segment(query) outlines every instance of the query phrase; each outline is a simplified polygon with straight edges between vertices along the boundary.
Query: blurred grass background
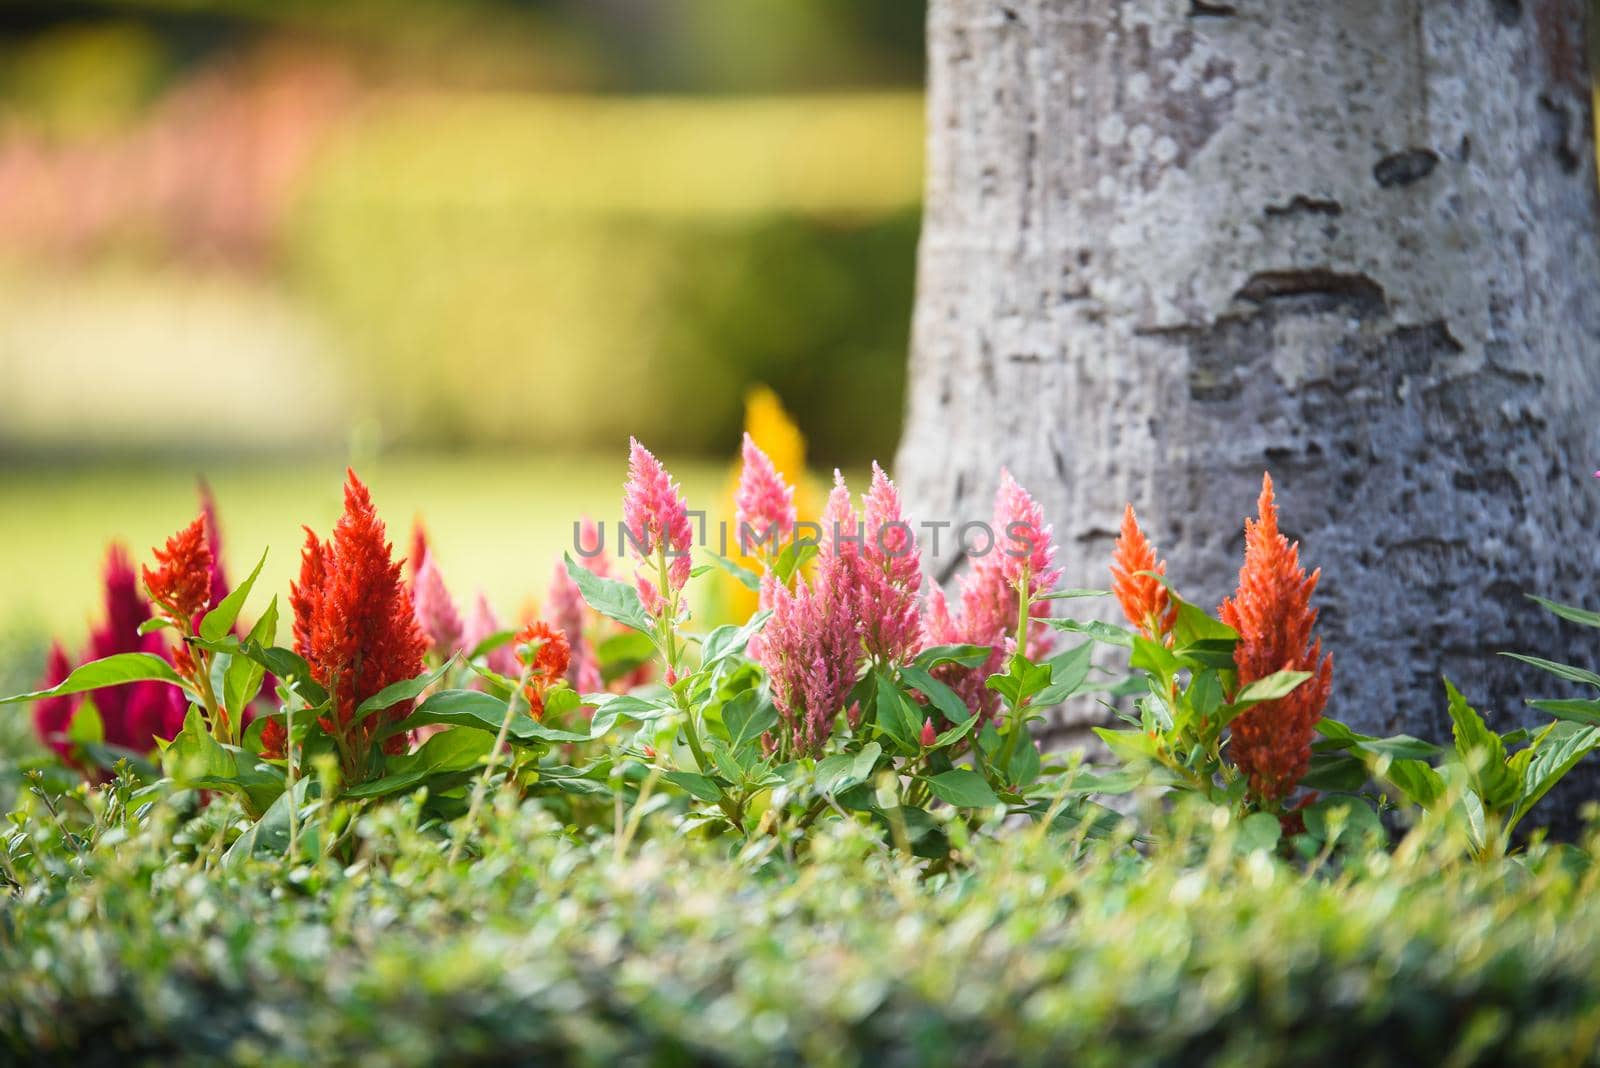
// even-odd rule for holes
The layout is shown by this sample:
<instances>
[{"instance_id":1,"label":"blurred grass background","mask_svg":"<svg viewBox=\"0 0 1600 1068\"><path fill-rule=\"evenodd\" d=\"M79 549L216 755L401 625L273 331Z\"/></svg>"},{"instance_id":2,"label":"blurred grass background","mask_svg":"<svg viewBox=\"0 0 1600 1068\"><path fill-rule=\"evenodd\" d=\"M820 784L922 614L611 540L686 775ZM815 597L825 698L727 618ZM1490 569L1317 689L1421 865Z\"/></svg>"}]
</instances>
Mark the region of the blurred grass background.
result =
<instances>
[{"instance_id":1,"label":"blurred grass background","mask_svg":"<svg viewBox=\"0 0 1600 1068\"><path fill-rule=\"evenodd\" d=\"M0 676L29 681L49 633L76 647L98 602L98 569L108 540L126 541L136 558L194 514L197 475L213 483L235 576L269 544L268 589L285 591L305 523L324 530L336 514L343 463L356 461L399 543L417 512L425 515L445 577L463 598L481 585L508 616L540 593L578 515L614 518L630 432L664 455L698 503L717 511L750 387L769 383L795 415L814 466L858 468L889 455L898 436L922 170L922 4L916 0L828 0L758 6L735 0L350 0L335 6L302 0L24 0L0 4L0 554Z\"/></svg>"}]
</instances>

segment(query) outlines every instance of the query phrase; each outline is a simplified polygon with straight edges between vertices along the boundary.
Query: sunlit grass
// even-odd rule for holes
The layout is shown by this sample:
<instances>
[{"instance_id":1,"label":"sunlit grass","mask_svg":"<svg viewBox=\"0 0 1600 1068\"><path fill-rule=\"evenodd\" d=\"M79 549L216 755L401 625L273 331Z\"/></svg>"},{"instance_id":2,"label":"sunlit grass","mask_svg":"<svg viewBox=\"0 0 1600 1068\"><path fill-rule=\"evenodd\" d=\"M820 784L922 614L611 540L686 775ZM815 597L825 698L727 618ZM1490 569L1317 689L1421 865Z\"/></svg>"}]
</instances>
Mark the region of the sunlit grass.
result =
<instances>
[{"instance_id":1,"label":"sunlit grass","mask_svg":"<svg viewBox=\"0 0 1600 1068\"><path fill-rule=\"evenodd\" d=\"M543 597L556 559L571 544L573 523L585 514L606 522L612 540L626 469L626 451L620 447L614 455L482 455L390 457L358 464L400 554L405 553L413 516L424 516L443 575L460 600L482 588L504 617L517 616L532 599ZM139 467L28 468L7 471L0 485L0 556L10 563L0 570L0 626L58 633L74 648L82 641L88 619L99 611L99 572L108 541L127 543L136 560L197 513L196 478L201 468ZM241 579L264 549L271 549L258 589L286 596L304 538L301 523L325 534L340 512L343 463L333 458L322 462L202 465L218 499L230 579ZM727 469L724 464L667 459L694 506L717 510Z\"/></svg>"}]
</instances>

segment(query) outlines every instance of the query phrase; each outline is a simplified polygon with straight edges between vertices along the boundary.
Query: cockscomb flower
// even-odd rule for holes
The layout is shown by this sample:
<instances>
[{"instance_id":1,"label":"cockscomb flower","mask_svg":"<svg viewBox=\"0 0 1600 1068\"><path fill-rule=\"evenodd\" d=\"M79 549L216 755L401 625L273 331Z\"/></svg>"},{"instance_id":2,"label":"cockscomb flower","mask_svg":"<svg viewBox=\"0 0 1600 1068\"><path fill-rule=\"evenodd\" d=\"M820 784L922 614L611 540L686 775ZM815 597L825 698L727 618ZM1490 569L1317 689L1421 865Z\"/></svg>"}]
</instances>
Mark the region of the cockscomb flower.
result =
<instances>
[{"instance_id":1,"label":"cockscomb flower","mask_svg":"<svg viewBox=\"0 0 1600 1068\"><path fill-rule=\"evenodd\" d=\"M585 515L575 531L577 552L576 557L577 561L592 573L601 577L610 577L612 560L605 547L605 540L603 531L591 517Z\"/></svg>"},{"instance_id":2,"label":"cockscomb flower","mask_svg":"<svg viewBox=\"0 0 1600 1068\"><path fill-rule=\"evenodd\" d=\"M570 664L570 645L565 631L551 626L543 621L536 621L519 632L514 641L515 657L529 676L522 690L529 705L530 715L535 719L541 719L545 709L545 697L549 690L564 681Z\"/></svg>"},{"instance_id":3,"label":"cockscomb flower","mask_svg":"<svg viewBox=\"0 0 1600 1068\"><path fill-rule=\"evenodd\" d=\"M469 653L491 637L506 629L483 591L479 589L472 609L465 624L461 647ZM484 655L487 668L503 676L514 676L517 670L514 654L509 643L494 648Z\"/></svg>"},{"instance_id":4,"label":"cockscomb flower","mask_svg":"<svg viewBox=\"0 0 1600 1068\"><path fill-rule=\"evenodd\" d=\"M873 464L871 486L865 498L865 527L859 567L857 597L867 653L880 664L903 662L916 652L921 638L922 626L918 596L922 580L919 548L911 525L904 518L899 492L880 466Z\"/></svg>"},{"instance_id":5,"label":"cockscomb flower","mask_svg":"<svg viewBox=\"0 0 1600 1068\"><path fill-rule=\"evenodd\" d=\"M597 661L584 636L587 610L579 588L561 561L554 566L546 601L546 613L552 624L566 634L570 651L570 661L566 678L579 693L593 693L603 688L603 682Z\"/></svg>"},{"instance_id":6,"label":"cockscomb flower","mask_svg":"<svg viewBox=\"0 0 1600 1068\"><path fill-rule=\"evenodd\" d=\"M756 444L750 433L745 433L742 445L742 466L739 484L735 496L735 516L738 529L738 545L742 556L753 551L775 555L782 540L794 530L797 518L794 500L794 488L786 483L769 458Z\"/></svg>"},{"instance_id":7,"label":"cockscomb flower","mask_svg":"<svg viewBox=\"0 0 1600 1068\"><path fill-rule=\"evenodd\" d=\"M1000 485L996 496L994 518L995 547L1001 573L1008 584L1031 600L1053 589L1060 576L1060 571L1051 567L1055 553L1051 526L1045 523L1041 506L1012 476L1007 469L1002 468Z\"/></svg>"},{"instance_id":8,"label":"cockscomb flower","mask_svg":"<svg viewBox=\"0 0 1600 1068\"><path fill-rule=\"evenodd\" d=\"M179 688L151 680L96 691L93 699L102 724L104 740L109 745L139 753L149 752L156 737L170 739L180 731L188 702ZM162 655L167 651L162 637L158 634L139 635L139 626L151 618L150 605L140 593L138 579L122 547L113 544L108 552L103 575L104 619L91 630L83 663L122 653L141 652ZM34 710L34 728L41 741L63 757L70 756L71 746L64 734L86 699L85 695L64 695L36 703ZM52 644L43 689L63 681L75 665L63 646L58 642Z\"/></svg>"},{"instance_id":9,"label":"cockscomb flower","mask_svg":"<svg viewBox=\"0 0 1600 1068\"><path fill-rule=\"evenodd\" d=\"M347 783L365 776L367 754L381 726L401 721L411 712L412 702L403 702L356 724L355 708L388 685L420 675L427 642L417 623L411 597L402 583L400 564L393 561L383 522L377 516L367 488L351 470L347 472L344 511L326 543L308 529L299 582L291 585L296 651L307 660L312 677L333 696L333 717L323 720L323 728L340 739ZM405 737L396 734L385 742L385 752L403 752Z\"/></svg>"},{"instance_id":10,"label":"cockscomb flower","mask_svg":"<svg viewBox=\"0 0 1600 1068\"><path fill-rule=\"evenodd\" d=\"M647 612L658 615L663 609L674 610L691 571L692 527L680 488L657 459L635 439L630 439L629 477L626 485L623 506L626 539L646 566L659 551L666 559L666 590L658 589L656 579L642 570L636 577L638 592Z\"/></svg>"},{"instance_id":11,"label":"cockscomb flower","mask_svg":"<svg viewBox=\"0 0 1600 1068\"><path fill-rule=\"evenodd\" d=\"M410 534L410 547L405 563L409 591L415 596L417 579L424 559L429 555L430 543L422 515L419 513L414 516Z\"/></svg>"},{"instance_id":12,"label":"cockscomb flower","mask_svg":"<svg viewBox=\"0 0 1600 1068\"><path fill-rule=\"evenodd\" d=\"M425 553L415 575L414 608L417 620L431 651L442 657L447 657L462 648L464 629L460 614L429 551Z\"/></svg>"},{"instance_id":13,"label":"cockscomb flower","mask_svg":"<svg viewBox=\"0 0 1600 1068\"><path fill-rule=\"evenodd\" d=\"M818 753L829 737L855 681L861 654L861 639L846 559L836 554L825 555L811 584L797 578L793 591L770 574L764 578L763 598L773 611L764 628L758 659L767 672L775 706L782 721L783 737L793 755Z\"/></svg>"},{"instance_id":14,"label":"cockscomb flower","mask_svg":"<svg viewBox=\"0 0 1600 1068\"><path fill-rule=\"evenodd\" d=\"M1312 633L1318 612L1308 603L1320 577L1320 569L1307 576L1299 561L1298 543L1291 544L1280 532L1271 476L1264 475L1257 520L1245 520L1246 549L1236 594L1221 604L1218 617L1240 634L1234 655L1239 687L1282 670L1310 672L1312 676L1283 698L1252 706L1232 721L1228 753L1233 763L1247 778L1251 794L1269 803L1281 801L1307 772L1315 729L1331 690L1332 655L1322 656L1320 641Z\"/></svg>"},{"instance_id":15,"label":"cockscomb flower","mask_svg":"<svg viewBox=\"0 0 1600 1068\"><path fill-rule=\"evenodd\" d=\"M1125 510L1111 565L1112 589L1128 620L1147 638L1160 641L1171 629L1176 619L1176 611L1165 585L1150 573L1166 575L1166 561L1158 560L1154 549L1138 524L1132 505L1127 504Z\"/></svg>"},{"instance_id":16,"label":"cockscomb flower","mask_svg":"<svg viewBox=\"0 0 1600 1068\"><path fill-rule=\"evenodd\" d=\"M196 616L207 608L210 602L213 558L206 533L206 519L203 513L186 527L168 539L164 547L152 550L158 565L156 569L142 568L142 577L150 598L169 620L188 633Z\"/></svg>"}]
</instances>

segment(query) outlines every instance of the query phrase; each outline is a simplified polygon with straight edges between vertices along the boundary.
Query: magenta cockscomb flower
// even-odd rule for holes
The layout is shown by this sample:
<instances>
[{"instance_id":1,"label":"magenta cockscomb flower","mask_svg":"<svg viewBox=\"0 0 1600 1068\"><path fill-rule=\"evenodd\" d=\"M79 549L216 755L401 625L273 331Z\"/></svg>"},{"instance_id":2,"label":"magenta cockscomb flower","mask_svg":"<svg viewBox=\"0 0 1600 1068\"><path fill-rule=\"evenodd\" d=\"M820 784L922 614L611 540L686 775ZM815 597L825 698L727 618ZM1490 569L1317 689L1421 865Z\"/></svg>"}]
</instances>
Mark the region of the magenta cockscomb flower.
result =
<instances>
[{"instance_id":1,"label":"magenta cockscomb flower","mask_svg":"<svg viewBox=\"0 0 1600 1068\"><path fill-rule=\"evenodd\" d=\"M1008 470L1002 467L1000 486L995 499L994 531L1001 572L1007 583L1032 599L1053 589L1060 576L1059 570L1051 567L1055 553L1051 526L1044 522L1042 509L1032 496L1014 480Z\"/></svg>"},{"instance_id":2,"label":"magenta cockscomb flower","mask_svg":"<svg viewBox=\"0 0 1600 1068\"><path fill-rule=\"evenodd\" d=\"M646 572L636 574L636 585L646 611L656 615L664 608L676 609L678 597L688 580L692 568L690 554L693 535L687 507L679 486L657 459L635 439L630 438L629 478L626 484L623 509L625 530L624 539L646 565L659 552L664 552L667 565L665 590L658 590L655 578Z\"/></svg>"},{"instance_id":3,"label":"magenta cockscomb flower","mask_svg":"<svg viewBox=\"0 0 1600 1068\"><path fill-rule=\"evenodd\" d=\"M764 581L766 599L773 611L763 631L759 660L767 672L774 702L782 721L783 740L792 755L817 754L827 741L855 683L861 652L861 636L848 576L848 564L837 553L824 556L812 584L798 579L793 591L769 575Z\"/></svg>"},{"instance_id":4,"label":"magenta cockscomb flower","mask_svg":"<svg viewBox=\"0 0 1600 1068\"><path fill-rule=\"evenodd\" d=\"M425 552L416 572L413 607L417 621L428 643L429 650L441 657L448 657L464 647L465 630L459 611L448 590L431 552Z\"/></svg>"},{"instance_id":5,"label":"magenta cockscomb flower","mask_svg":"<svg viewBox=\"0 0 1600 1068\"><path fill-rule=\"evenodd\" d=\"M756 444L750 434L746 433L743 438L741 475L735 498L739 545L743 552L759 551L776 552L780 542L794 530L797 518L793 487L786 483L769 458Z\"/></svg>"},{"instance_id":6,"label":"magenta cockscomb flower","mask_svg":"<svg viewBox=\"0 0 1600 1068\"><path fill-rule=\"evenodd\" d=\"M918 596L922 580L919 548L911 525L905 520L898 490L881 468L874 462L871 486L865 498L865 522L858 575L857 598L867 654L880 664L903 662L918 650L922 627Z\"/></svg>"},{"instance_id":7,"label":"magenta cockscomb flower","mask_svg":"<svg viewBox=\"0 0 1600 1068\"><path fill-rule=\"evenodd\" d=\"M92 696L102 724L104 741L109 745L139 753L149 752L156 738L171 739L181 730L187 701L179 688L153 681L102 689ZM151 618L151 607L139 589L139 580L122 546L114 545L109 549L104 570L104 619L91 630L82 663L122 653L142 652L168 656L167 644L158 632L140 636L137 628ZM34 726L39 739L63 757L69 755L72 747L64 735L87 696L69 695L40 701L34 708ZM61 643L52 644L45 680L46 687L60 683L75 666Z\"/></svg>"}]
</instances>

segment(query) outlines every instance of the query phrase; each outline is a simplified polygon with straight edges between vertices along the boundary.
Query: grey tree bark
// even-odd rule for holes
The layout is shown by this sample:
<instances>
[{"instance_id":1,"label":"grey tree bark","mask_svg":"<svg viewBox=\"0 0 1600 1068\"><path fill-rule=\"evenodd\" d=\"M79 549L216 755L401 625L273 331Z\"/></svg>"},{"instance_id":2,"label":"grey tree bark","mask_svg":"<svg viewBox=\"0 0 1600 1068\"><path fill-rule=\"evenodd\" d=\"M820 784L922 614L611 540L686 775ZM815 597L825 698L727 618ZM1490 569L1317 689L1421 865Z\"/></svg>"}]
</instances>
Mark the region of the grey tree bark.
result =
<instances>
[{"instance_id":1,"label":"grey tree bark","mask_svg":"<svg viewBox=\"0 0 1600 1068\"><path fill-rule=\"evenodd\" d=\"M1332 714L1363 728L1449 738L1439 674L1446 673L1502 727L1554 681L1494 653L1513 648L1600 664L1593 632L1567 632L1522 596L1527 591L1595 606L1600 594L1600 392L1600 248L1583 0L932 0L929 16L928 163L907 419L896 471L912 512L924 519L984 519L1002 462L1041 499L1058 535L1068 585L1102 585L1123 501L1133 502L1181 590L1209 608L1233 587L1263 468L1277 481L1283 525L1322 574L1321 629L1336 659Z\"/></svg>"}]
</instances>

